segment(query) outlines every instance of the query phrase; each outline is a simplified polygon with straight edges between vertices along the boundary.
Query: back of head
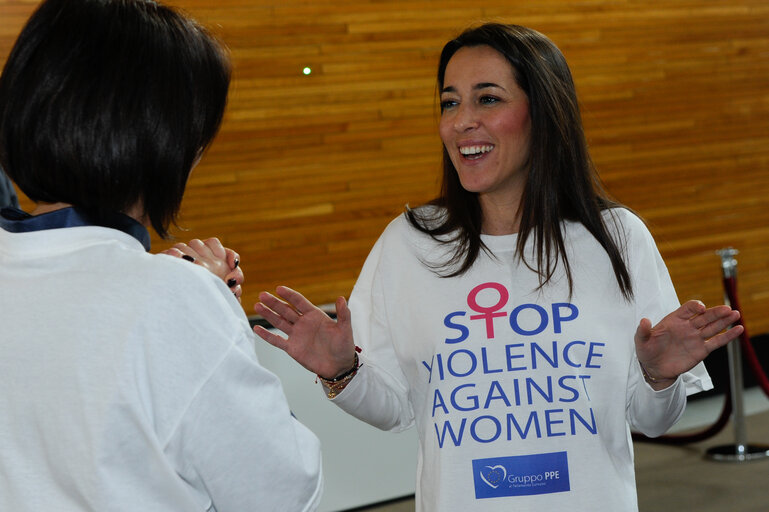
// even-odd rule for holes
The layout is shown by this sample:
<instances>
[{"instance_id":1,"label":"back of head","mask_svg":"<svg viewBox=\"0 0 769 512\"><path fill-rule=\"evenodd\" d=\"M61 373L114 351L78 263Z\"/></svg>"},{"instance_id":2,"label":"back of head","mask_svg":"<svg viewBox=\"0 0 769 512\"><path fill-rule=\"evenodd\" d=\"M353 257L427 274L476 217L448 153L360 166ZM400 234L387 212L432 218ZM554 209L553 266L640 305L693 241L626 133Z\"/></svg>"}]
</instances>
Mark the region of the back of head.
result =
<instances>
[{"instance_id":1,"label":"back of head","mask_svg":"<svg viewBox=\"0 0 769 512\"><path fill-rule=\"evenodd\" d=\"M218 131L226 103L231 71L226 51L203 27L179 12L151 0L46 0L35 11L14 45L0 79L0 164L28 197L37 202L65 202L80 208L98 221L110 212L122 212L139 205L159 235L165 236L178 211L190 169Z\"/></svg>"}]
</instances>

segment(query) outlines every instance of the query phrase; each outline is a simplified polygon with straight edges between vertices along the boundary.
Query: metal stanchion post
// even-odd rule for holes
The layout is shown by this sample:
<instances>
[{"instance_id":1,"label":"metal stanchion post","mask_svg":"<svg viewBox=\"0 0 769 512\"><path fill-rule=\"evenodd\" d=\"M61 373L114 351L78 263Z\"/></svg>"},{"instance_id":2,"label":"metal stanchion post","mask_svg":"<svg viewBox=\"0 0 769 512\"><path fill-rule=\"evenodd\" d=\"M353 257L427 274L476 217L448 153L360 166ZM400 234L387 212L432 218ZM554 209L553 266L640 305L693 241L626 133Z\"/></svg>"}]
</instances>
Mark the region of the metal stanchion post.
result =
<instances>
[{"instance_id":1,"label":"metal stanchion post","mask_svg":"<svg viewBox=\"0 0 769 512\"><path fill-rule=\"evenodd\" d=\"M769 446L748 444L746 430L743 397L743 383L742 360L740 341L736 340L727 345L731 390L731 399L733 407L732 418L734 424L735 438L735 444L717 446L707 450L706 457L717 461L742 462L759 459L769 456ZM730 247L718 251L721 261L724 280L736 280L737 270L737 261L735 257L739 251ZM730 304L729 296L725 294L725 303Z\"/></svg>"}]
</instances>

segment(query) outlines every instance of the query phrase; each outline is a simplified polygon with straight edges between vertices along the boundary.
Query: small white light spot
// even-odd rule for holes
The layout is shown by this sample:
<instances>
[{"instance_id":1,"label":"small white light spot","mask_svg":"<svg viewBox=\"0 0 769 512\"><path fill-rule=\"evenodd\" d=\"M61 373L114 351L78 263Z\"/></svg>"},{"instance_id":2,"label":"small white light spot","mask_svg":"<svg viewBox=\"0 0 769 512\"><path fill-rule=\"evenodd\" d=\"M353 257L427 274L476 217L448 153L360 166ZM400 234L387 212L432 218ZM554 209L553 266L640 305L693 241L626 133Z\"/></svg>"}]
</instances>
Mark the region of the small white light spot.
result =
<instances>
[{"instance_id":1,"label":"small white light spot","mask_svg":"<svg viewBox=\"0 0 769 512\"><path fill-rule=\"evenodd\" d=\"M309 67L304 67L302 72L303 72L304 75L309 75L312 73L312 69Z\"/></svg>"}]
</instances>

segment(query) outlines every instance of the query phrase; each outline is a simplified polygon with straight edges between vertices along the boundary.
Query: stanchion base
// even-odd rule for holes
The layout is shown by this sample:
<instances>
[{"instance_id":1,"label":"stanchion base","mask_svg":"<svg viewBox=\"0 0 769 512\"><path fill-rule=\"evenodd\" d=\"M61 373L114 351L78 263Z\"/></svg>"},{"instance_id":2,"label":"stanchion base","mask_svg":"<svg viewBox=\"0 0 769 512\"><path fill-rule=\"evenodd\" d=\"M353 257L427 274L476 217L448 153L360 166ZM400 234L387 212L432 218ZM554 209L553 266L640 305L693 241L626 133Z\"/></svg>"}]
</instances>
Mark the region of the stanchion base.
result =
<instances>
[{"instance_id":1,"label":"stanchion base","mask_svg":"<svg viewBox=\"0 0 769 512\"><path fill-rule=\"evenodd\" d=\"M722 445L711 448L706 451L706 457L716 461L731 462L744 462L762 459L769 456L769 446L765 445L755 445L751 444L743 445L736 445Z\"/></svg>"}]
</instances>

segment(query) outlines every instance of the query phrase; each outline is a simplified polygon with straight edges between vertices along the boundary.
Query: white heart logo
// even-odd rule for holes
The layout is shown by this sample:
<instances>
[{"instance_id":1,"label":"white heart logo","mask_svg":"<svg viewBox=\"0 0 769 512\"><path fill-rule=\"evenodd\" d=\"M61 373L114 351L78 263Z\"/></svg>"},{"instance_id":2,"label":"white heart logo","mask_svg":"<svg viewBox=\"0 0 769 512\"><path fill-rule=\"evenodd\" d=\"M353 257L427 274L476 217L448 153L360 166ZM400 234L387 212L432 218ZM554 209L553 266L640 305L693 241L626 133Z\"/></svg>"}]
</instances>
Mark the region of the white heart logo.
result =
<instances>
[{"instance_id":1,"label":"white heart logo","mask_svg":"<svg viewBox=\"0 0 769 512\"><path fill-rule=\"evenodd\" d=\"M501 482L505 480L506 476L506 469L501 465L497 465L493 466L487 466L484 468L488 469L485 476L483 469L480 473L480 477L486 484L495 489L498 487Z\"/></svg>"}]
</instances>

